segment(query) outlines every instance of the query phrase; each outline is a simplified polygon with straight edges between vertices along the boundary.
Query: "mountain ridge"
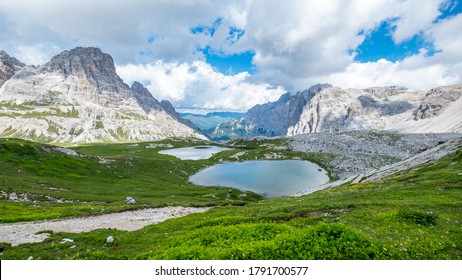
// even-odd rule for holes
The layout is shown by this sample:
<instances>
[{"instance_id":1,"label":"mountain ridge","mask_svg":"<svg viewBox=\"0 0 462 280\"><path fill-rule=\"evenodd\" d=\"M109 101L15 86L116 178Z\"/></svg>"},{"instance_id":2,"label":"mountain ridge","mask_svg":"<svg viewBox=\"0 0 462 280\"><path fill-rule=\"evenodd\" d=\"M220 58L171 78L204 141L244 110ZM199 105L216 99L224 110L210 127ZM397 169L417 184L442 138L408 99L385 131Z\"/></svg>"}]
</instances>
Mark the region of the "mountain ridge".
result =
<instances>
[{"instance_id":1,"label":"mountain ridge","mask_svg":"<svg viewBox=\"0 0 462 280\"><path fill-rule=\"evenodd\" d=\"M147 89L136 81L130 88L117 74L113 59L109 54L103 53L100 49L78 47L54 56L49 62L39 67L22 65L5 82L0 89L0 135L4 137L15 137L45 142L76 144L98 142L128 142L157 140L172 137L190 137L207 139L194 124L180 118L170 103L157 101Z\"/></svg>"},{"instance_id":2,"label":"mountain ridge","mask_svg":"<svg viewBox=\"0 0 462 280\"><path fill-rule=\"evenodd\" d=\"M248 110L243 118L219 125L208 132L212 139L229 139L239 137L249 137L264 136L268 137L283 136L291 136L309 133L366 130L387 130L408 133L435 133L462 132L462 85L457 85L438 87L427 92L419 91L413 91L400 87L375 87L363 89L344 89L327 84L318 84L304 91L291 95L285 92L277 101L264 104L257 105Z\"/></svg>"}]
</instances>

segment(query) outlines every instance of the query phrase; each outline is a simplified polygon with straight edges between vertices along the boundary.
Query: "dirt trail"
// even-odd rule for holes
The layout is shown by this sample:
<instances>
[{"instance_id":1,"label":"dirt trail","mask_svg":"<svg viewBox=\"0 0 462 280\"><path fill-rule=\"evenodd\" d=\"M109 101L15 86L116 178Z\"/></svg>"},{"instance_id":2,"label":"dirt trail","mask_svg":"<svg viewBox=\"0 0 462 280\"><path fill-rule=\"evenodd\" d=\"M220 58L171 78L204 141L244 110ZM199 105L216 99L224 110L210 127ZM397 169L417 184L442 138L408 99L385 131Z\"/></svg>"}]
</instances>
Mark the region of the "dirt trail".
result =
<instances>
[{"instance_id":1,"label":"dirt trail","mask_svg":"<svg viewBox=\"0 0 462 280\"><path fill-rule=\"evenodd\" d=\"M68 232L73 233L88 232L97 229L101 229L112 228L120 230L133 231L138 230L148 225L156 224L169 219L185 216L192 213L201 213L211 209L206 207L199 208L191 207L166 207L162 208L155 208L124 212L85 217L54 220L31 222L0 224L0 242L10 243L14 246L25 243L41 242L49 236L47 233L35 234L40 231L49 230L56 232Z\"/></svg>"}]
</instances>

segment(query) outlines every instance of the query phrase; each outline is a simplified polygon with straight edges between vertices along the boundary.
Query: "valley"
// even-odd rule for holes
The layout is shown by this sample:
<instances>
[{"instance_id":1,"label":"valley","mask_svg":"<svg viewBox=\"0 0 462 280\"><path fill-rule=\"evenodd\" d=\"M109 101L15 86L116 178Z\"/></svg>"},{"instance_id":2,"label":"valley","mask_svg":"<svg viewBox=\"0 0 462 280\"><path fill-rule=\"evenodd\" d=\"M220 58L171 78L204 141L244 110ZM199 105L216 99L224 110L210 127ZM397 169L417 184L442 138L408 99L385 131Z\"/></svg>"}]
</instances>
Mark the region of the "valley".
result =
<instances>
[{"instance_id":1,"label":"valley","mask_svg":"<svg viewBox=\"0 0 462 280\"><path fill-rule=\"evenodd\" d=\"M293 94L285 93L277 101L254 105L245 113L216 112L205 115L178 113L168 99L158 101L143 83L135 81L129 86L118 76L112 57L99 49L78 47L54 56L44 65L27 65L1 50L0 55L0 211L0 259L341 259L462 259L462 114L462 88L460 84L437 87L426 92L397 87L378 87L359 89L344 89L327 84L318 84ZM192 183L191 178L216 166L239 166L248 175L221 175L217 177L248 177L260 170L258 181L278 181L280 192L266 196L266 190L244 190L242 180L234 188L227 184ZM302 189L288 190L292 181L286 174L300 168L292 163L313 164L312 170L325 176L312 185L305 184L309 179L301 175ZM250 169L261 163L269 163L275 166ZM133 227L118 227L120 221Z\"/></svg>"},{"instance_id":2,"label":"valley","mask_svg":"<svg viewBox=\"0 0 462 280\"><path fill-rule=\"evenodd\" d=\"M117 230L113 228L74 233L48 230L37 233L49 236L42 242L13 246L1 242L1 259L159 259L432 259L459 259L462 246L461 233L462 163L462 138L451 135L437 140L437 136L431 139L436 147L452 141L454 146L438 159L433 159L410 169L405 168L381 179L365 182L348 181L337 187L318 191L309 195L266 199L250 193L228 188L194 186L187 182L188 177L203 168L221 162L243 161L259 159L300 159L309 160L329 168L332 178L342 176L330 167L345 158L341 154L307 151L294 151L291 147L301 147L301 138L251 139L240 139L227 142L226 146L233 149L214 154L210 159L194 160L181 160L172 156L158 154L160 150L208 144L200 140L174 139L155 142L120 144L95 144L65 148L12 139L1 140L1 164L3 168L0 172L2 223L39 220L92 215L166 206L208 206L213 208L203 213L169 220L134 231ZM395 141L389 143L391 148L412 150L414 146ZM353 136L345 135L337 137L365 138L371 137L371 132L357 133ZM126 196L134 197L136 204L126 204ZM405 135L387 135L396 139L410 137ZM106 243L107 236L114 236L114 243ZM432 150L431 145L415 150ZM62 243L63 239L72 239L72 243Z\"/></svg>"}]
</instances>

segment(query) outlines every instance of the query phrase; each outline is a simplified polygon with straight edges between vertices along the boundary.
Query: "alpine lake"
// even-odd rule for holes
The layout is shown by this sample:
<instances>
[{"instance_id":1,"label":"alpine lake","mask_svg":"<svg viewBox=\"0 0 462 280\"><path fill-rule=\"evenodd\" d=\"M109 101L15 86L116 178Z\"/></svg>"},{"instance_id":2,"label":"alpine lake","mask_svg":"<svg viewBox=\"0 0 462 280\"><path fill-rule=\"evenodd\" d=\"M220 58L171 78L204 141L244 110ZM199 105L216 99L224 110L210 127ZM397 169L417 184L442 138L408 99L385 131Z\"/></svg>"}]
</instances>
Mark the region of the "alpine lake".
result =
<instances>
[{"instance_id":1,"label":"alpine lake","mask_svg":"<svg viewBox=\"0 0 462 280\"><path fill-rule=\"evenodd\" d=\"M189 178L189 182L202 186L213 186L230 187L245 191L253 192L268 198L294 195L298 192L320 185L329 181L328 172L316 164L305 160L251 160L251 161L220 163L200 171ZM197 160L210 158L213 154L232 149L213 146L198 146L194 147L189 147L159 151L160 154L166 154L171 155L183 160Z\"/></svg>"}]
</instances>

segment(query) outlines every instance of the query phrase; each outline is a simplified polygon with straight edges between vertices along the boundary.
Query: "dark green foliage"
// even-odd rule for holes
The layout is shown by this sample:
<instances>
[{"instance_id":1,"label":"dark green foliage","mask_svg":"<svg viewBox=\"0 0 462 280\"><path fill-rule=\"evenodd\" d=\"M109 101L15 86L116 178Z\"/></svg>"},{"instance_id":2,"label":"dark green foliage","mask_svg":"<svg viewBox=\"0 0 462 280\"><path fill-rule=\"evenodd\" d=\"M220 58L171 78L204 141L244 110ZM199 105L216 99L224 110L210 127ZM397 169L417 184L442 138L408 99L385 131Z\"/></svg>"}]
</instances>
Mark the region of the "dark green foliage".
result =
<instances>
[{"instance_id":1,"label":"dark green foliage","mask_svg":"<svg viewBox=\"0 0 462 280\"><path fill-rule=\"evenodd\" d=\"M427 213L419 211L405 210L399 210L398 213L399 218L403 219L404 221L414 223L420 225L427 226L431 226L436 225L438 217L435 214L431 213Z\"/></svg>"},{"instance_id":2,"label":"dark green foliage","mask_svg":"<svg viewBox=\"0 0 462 280\"><path fill-rule=\"evenodd\" d=\"M217 226L200 229L174 239L168 243L170 248L152 255L151 258L170 259L373 259L379 257L378 249L369 238L359 231L347 226L339 224L320 224L316 226L300 229L285 225L264 223L258 224L227 226Z\"/></svg>"}]
</instances>

